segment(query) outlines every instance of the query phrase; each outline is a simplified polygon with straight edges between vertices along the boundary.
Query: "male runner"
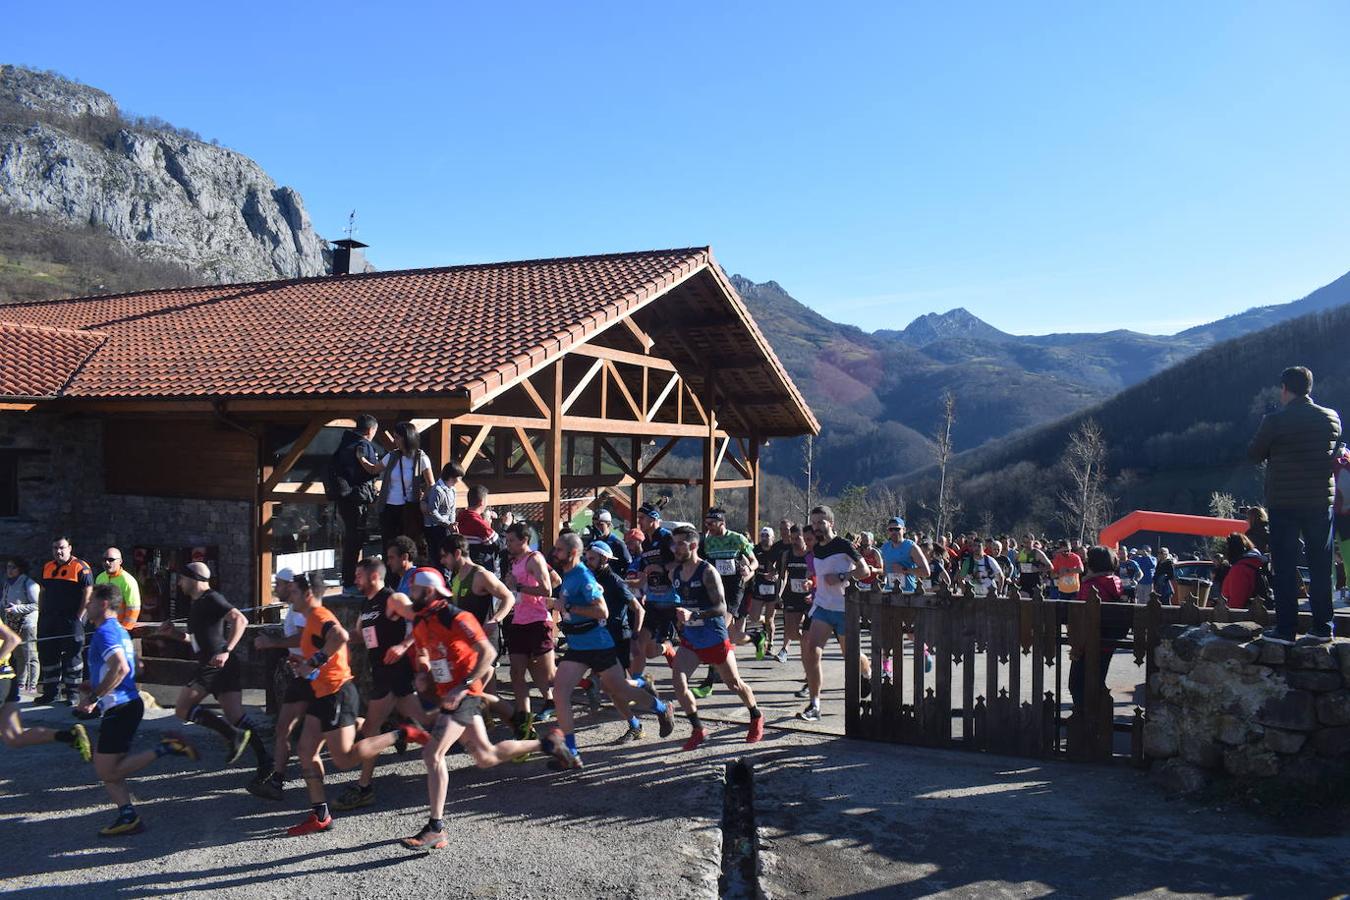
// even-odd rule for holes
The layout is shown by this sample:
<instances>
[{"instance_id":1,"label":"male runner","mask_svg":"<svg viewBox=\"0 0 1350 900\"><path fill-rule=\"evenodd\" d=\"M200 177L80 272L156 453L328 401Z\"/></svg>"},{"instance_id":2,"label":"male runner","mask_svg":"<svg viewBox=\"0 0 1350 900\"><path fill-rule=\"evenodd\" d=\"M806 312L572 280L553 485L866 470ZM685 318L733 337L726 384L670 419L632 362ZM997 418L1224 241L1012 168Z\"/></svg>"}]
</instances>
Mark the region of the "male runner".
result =
<instances>
[{"instance_id":1,"label":"male runner","mask_svg":"<svg viewBox=\"0 0 1350 900\"><path fill-rule=\"evenodd\" d=\"M672 539L670 530L661 525L661 510L652 504L643 504L638 511L638 525L643 537L641 549L631 581L642 594L645 614L641 629L632 649L632 664L629 670L634 676L643 675L647 659L664 656L669 664L676 654L672 646L676 636L676 621L675 608L678 602L671 588L668 569L674 558L671 546Z\"/></svg>"},{"instance_id":2,"label":"male runner","mask_svg":"<svg viewBox=\"0 0 1350 900\"><path fill-rule=\"evenodd\" d=\"M643 617L643 609L625 582L611 567L614 562L610 543L596 540L584 552L584 560L601 588L608 614L605 624L614 643L618 664L626 671L631 659L631 642L634 622L640 629ZM627 731L612 743L624 744L643 738L642 722L635 716L629 716ZM632 683L655 696L655 691L644 674L631 678Z\"/></svg>"},{"instance_id":3,"label":"male runner","mask_svg":"<svg viewBox=\"0 0 1350 900\"><path fill-rule=\"evenodd\" d=\"M93 587L87 618L95 628L88 647L90 687L83 688L78 711L92 717L97 709L102 713L97 746L93 755L94 768L119 812L114 822L100 830L100 836L109 837L139 833L145 828L134 808L125 779L165 755L183 756L195 761L199 756L194 747L178 735L170 735L161 739L155 749L128 756L133 738L144 716L144 706L135 681L135 654L129 634L119 621L122 601L120 587L106 582Z\"/></svg>"},{"instance_id":4,"label":"male runner","mask_svg":"<svg viewBox=\"0 0 1350 900\"><path fill-rule=\"evenodd\" d=\"M275 593L278 600L287 605L282 621L283 637L279 639L260 634L255 640L255 649L287 649L286 680L276 721L272 773L268 775L260 774L245 786L249 792L264 799L282 801L292 742L292 732L296 723L302 721L309 704L314 698L311 682L294 674L294 664L301 659L300 641L306 618L305 613L312 590L309 576L284 567L275 574Z\"/></svg>"},{"instance_id":5,"label":"male runner","mask_svg":"<svg viewBox=\"0 0 1350 900\"><path fill-rule=\"evenodd\" d=\"M821 664L823 652L832 635L837 639L844 653L859 653L862 671L862 697L870 694L870 659L856 647L847 647L844 642L845 599L844 594L849 577L865 577L869 570L851 543L834 532L834 513L828 506L817 506L811 510L810 519L817 541L814 551L815 591L811 614L811 626L804 637L802 657L808 685L809 704L797 717L806 721L818 721L820 717L819 701L822 677Z\"/></svg>"},{"instance_id":6,"label":"male runner","mask_svg":"<svg viewBox=\"0 0 1350 900\"><path fill-rule=\"evenodd\" d=\"M426 766L430 814L428 822L418 834L402 841L406 847L425 850L442 849L447 845L444 821L444 809L448 780L444 757L452 744L459 741L478 767L487 768L543 748L539 740L509 740L494 745L489 739L481 713L486 703L482 680L492 671L497 653L474 616L447 602L450 593L439 571L426 567L417 569L410 582L411 603L397 605L400 614L413 620L413 636L417 652L414 664L420 693L433 693L439 706L431 740L422 747ZM560 759L566 756L561 738L553 728L549 731L550 752Z\"/></svg>"},{"instance_id":7,"label":"male runner","mask_svg":"<svg viewBox=\"0 0 1350 900\"><path fill-rule=\"evenodd\" d=\"M775 657L781 664L788 660L788 650L793 640L801 642L803 619L809 609L813 591L811 552L806 543L806 536L799 526L791 525L790 530L788 548L779 558L777 567L782 574L778 596L783 608L784 630L782 645Z\"/></svg>"},{"instance_id":8,"label":"male runner","mask_svg":"<svg viewBox=\"0 0 1350 900\"><path fill-rule=\"evenodd\" d=\"M699 718L696 700L688 685L688 677L701 663L713 666L726 686L738 695L749 711L750 721L746 743L758 742L763 737L764 723L752 690L739 676L732 644L726 626L727 600L723 590L724 581L707 561L699 558L699 534L692 527L682 526L673 531L675 564L671 571L671 582L681 602L677 614L682 627L682 640L672 665L672 680L677 697L692 727L692 733L681 749L688 751L695 750L707 737Z\"/></svg>"},{"instance_id":9,"label":"male runner","mask_svg":"<svg viewBox=\"0 0 1350 900\"><path fill-rule=\"evenodd\" d=\"M19 680L10 662L11 653L22 643L22 638L0 619L0 697L4 698L0 703L0 741L12 749L54 742L71 745L86 763L91 760L91 746L85 727L81 724L76 724L67 729L56 730L44 727L24 728L21 721L19 706Z\"/></svg>"},{"instance_id":10,"label":"male runner","mask_svg":"<svg viewBox=\"0 0 1350 900\"><path fill-rule=\"evenodd\" d=\"M363 739L380 735L391 713L397 710L406 720L418 722L422 715L422 707L414 691L414 671L407 653L412 646L411 623L398 613L393 598L394 592L384 584L386 567L380 559L363 559L358 563L355 575L357 589L365 598L359 620L360 630L357 637L366 649L366 660L370 670L371 684L365 716L360 732ZM372 781L375 767L375 758L364 760L357 783L342 793L334 803L336 810L345 811L373 804L375 797Z\"/></svg>"},{"instance_id":11,"label":"male runner","mask_svg":"<svg viewBox=\"0 0 1350 900\"><path fill-rule=\"evenodd\" d=\"M591 671L631 729L636 719L629 704L640 704L651 709L660 718L660 737L667 737L673 729L673 715L666 704L626 679L617 658L614 640L605 624L609 614L603 591L589 568L581 563L582 545L580 535L565 532L557 538L553 552L563 579L559 589L560 612L564 616L559 626L568 639L568 648L559 664L554 686L555 710L567 753L554 768L582 768L582 763L575 737L570 695L587 672ZM591 548L602 555L609 546L597 541Z\"/></svg>"},{"instance_id":12,"label":"male runner","mask_svg":"<svg viewBox=\"0 0 1350 900\"><path fill-rule=\"evenodd\" d=\"M549 565L543 554L530 549L531 530L528 524L518 521L507 528L505 538L508 554L507 586L515 592L515 602L511 624L506 627L506 640L509 657L515 711L513 722L521 739L531 737L530 700L527 675L531 677L542 698L544 711L552 706L552 684L555 674L552 593L561 580Z\"/></svg>"},{"instance_id":13,"label":"male runner","mask_svg":"<svg viewBox=\"0 0 1350 900\"><path fill-rule=\"evenodd\" d=\"M470 559L474 546L464 534L451 534L443 542L440 553L440 562L443 573L448 577L452 603L460 609L473 614L494 649L499 646L498 637L501 622L514 608L515 599L511 592L491 571ZM492 699L489 703L489 710L500 719L509 722L514 721L515 706L492 693L496 680L494 667L485 677L484 690Z\"/></svg>"},{"instance_id":14,"label":"male runner","mask_svg":"<svg viewBox=\"0 0 1350 900\"><path fill-rule=\"evenodd\" d=\"M1027 533L1024 547L1017 551L1016 557L1019 589L1029 594L1041 588L1043 578L1052 571L1052 563L1033 534Z\"/></svg>"},{"instance_id":15,"label":"male runner","mask_svg":"<svg viewBox=\"0 0 1350 900\"><path fill-rule=\"evenodd\" d=\"M755 573L747 588L746 601L749 607L749 634L757 649L757 659L764 658L759 649L761 645L766 649L772 647L775 627L775 616L779 600L781 573L778 568L782 553L774 550L780 546L771 527L767 526L760 529L758 544L754 545Z\"/></svg>"},{"instance_id":16,"label":"male runner","mask_svg":"<svg viewBox=\"0 0 1350 900\"><path fill-rule=\"evenodd\" d=\"M764 633L758 630L754 635L747 635L745 626L749 611L745 589L746 579L757 570L757 559L755 547L744 534L730 530L727 525L725 509L715 507L708 510L704 517L705 531L701 546L702 557L715 568L722 580L723 595L727 602L730 639L735 645L754 641L757 659L763 659L766 644ZM709 671L709 684L713 678Z\"/></svg>"},{"instance_id":17,"label":"male runner","mask_svg":"<svg viewBox=\"0 0 1350 900\"><path fill-rule=\"evenodd\" d=\"M220 735L227 744L227 765L233 764L247 746L252 748L256 758L258 778L271 774L273 764L263 743L254 733L254 726L243 710L241 687L241 662L232 652L245 633L248 619L221 594L208 586L212 574L203 562L190 562L178 574L178 589L190 599L187 637L197 655L198 668L187 685L181 689L176 702L176 714L181 721L204 726ZM200 705L200 701L209 694L216 696L225 717ZM163 636L184 639L171 622L166 620L159 630ZM227 624L230 634L226 637Z\"/></svg>"},{"instance_id":18,"label":"male runner","mask_svg":"<svg viewBox=\"0 0 1350 900\"><path fill-rule=\"evenodd\" d=\"M902 517L897 516L890 519L887 528L887 541L880 546L885 578L903 593L912 594L919 590L920 580L930 578L931 570L928 558L913 540L907 538L905 533L906 523Z\"/></svg>"},{"instance_id":19,"label":"male runner","mask_svg":"<svg viewBox=\"0 0 1350 900\"><path fill-rule=\"evenodd\" d=\"M289 836L299 836L328 830L332 824L324 787L324 766L319 752L326 743L332 764L339 769L354 768L374 759L383 750L394 746L402 753L409 741L424 744L430 741L429 735L417 725L406 722L393 731L357 740L356 729L360 700L349 666L348 635L333 612L324 607L321 599L310 592L306 595L306 622L301 634L301 660L295 664L295 674L312 682L314 698L307 707L297 752L312 807L308 818L286 830Z\"/></svg>"}]
</instances>

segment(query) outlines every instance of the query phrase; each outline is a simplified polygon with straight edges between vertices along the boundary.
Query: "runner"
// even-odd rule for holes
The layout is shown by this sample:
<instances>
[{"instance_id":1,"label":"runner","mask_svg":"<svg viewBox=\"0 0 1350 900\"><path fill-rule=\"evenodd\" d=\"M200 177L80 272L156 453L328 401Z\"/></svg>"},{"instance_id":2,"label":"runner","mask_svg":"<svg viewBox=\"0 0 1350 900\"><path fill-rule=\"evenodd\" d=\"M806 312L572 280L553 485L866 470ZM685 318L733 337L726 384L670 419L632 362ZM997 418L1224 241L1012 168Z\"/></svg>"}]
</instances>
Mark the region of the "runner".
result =
<instances>
[{"instance_id":1,"label":"runner","mask_svg":"<svg viewBox=\"0 0 1350 900\"><path fill-rule=\"evenodd\" d=\"M254 731L254 725L243 710L239 658L232 653L246 631L247 619L221 594L209 587L211 572L204 562L190 562L178 574L178 588L190 601L187 636L179 633L173 623L166 620L160 628L161 636L190 641L199 666L188 684L181 689L176 702L176 714L181 721L204 726L221 736L227 747L226 765L232 765L247 747L251 747L256 757L257 777L269 775L274 767L267 750ZM225 717L199 704L208 695L214 695ZM230 634L226 637L227 624Z\"/></svg>"},{"instance_id":2,"label":"runner","mask_svg":"<svg viewBox=\"0 0 1350 900\"><path fill-rule=\"evenodd\" d=\"M906 523L902 517L897 516L890 519L887 528L887 541L879 547L888 586L907 594L916 593L920 588L920 579L929 579L931 572L928 558L913 540L906 536Z\"/></svg>"},{"instance_id":3,"label":"runner","mask_svg":"<svg viewBox=\"0 0 1350 900\"><path fill-rule=\"evenodd\" d=\"M813 551L816 588L810 613L812 621L804 637L802 656L807 682L809 704L797 717L807 721L818 721L820 717L821 665L823 651L833 634L845 654L859 653L862 674L862 697L869 696L871 689L871 660L856 647L849 647L844 642L844 593L849 577L864 577L868 567L862 562L853 546L834 532L834 514L828 506L816 506L810 513L811 526L816 535L817 543Z\"/></svg>"},{"instance_id":4,"label":"runner","mask_svg":"<svg viewBox=\"0 0 1350 900\"><path fill-rule=\"evenodd\" d=\"M558 761L556 768L582 768L582 763L575 737L571 694L588 670L596 677L622 717L633 730L635 718L629 704L650 708L660 718L660 735L667 738L673 729L673 714L666 704L625 678L617 658L614 640L605 624L609 614L603 590L589 568L581 563L582 543L579 535L564 532L556 540L554 552L562 577L559 598L563 619L559 626L568 639L568 648L559 664L554 687L557 722L561 730L566 752ZM590 547L607 565L608 544L597 542ZM641 731L640 722L635 729Z\"/></svg>"},{"instance_id":5,"label":"runner","mask_svg":"<svg viewBox=\"0 0 1350 900\"><path fill-rule=\"evenodd\" d=\"M499 646L500 623L513 610L515 599L511 592L494 573L471 560L471 553L476 546L481 548L483 544L473 544L464 534L451 534L441 545L440 562L443 573L449 577L449 587L454 605L474 616L494 649ZM490 711L504 722L514 721L515 706L492 693L495 681L495 669L487 673L483 689L492 698L489 704Z\"/></svg>"},{"instance_id":6,"label":"runner","mask_svg":"<svg viewBox=\"0 0 1350 900\"><path fill-rule=\"evenodd\" d=\"M385 585L386 566L379 559L363 559L356 568L356 587L365 598L360 618L360 631L357 637L366 649L366 659L370 673L370 689L365 716L360 732L363 738L372 738L382 733L391 713L396 710L406 721L419 722L423 713L421 704L414 692L414 671L407 654L412 645L411 624L396 611L393 591ZM363 761L359 780L340 795L333 806L340 812L373 804L375 797L373 786L375 758Z\"/></svg>"},{"instance_id":7,"label":"runner","mask_svg":"<svg viewBox=\"0 0 1350 900\"><path fill-rule=\"evenodd\" d=\"M783 610L784 630L781 649L774 655L778 662L785 663L788 658L788 651L793 641L801 642L803 618L809 610L813 590L811 560L811 552L807 546L805 536L799 526L791 525L788 548L780 558L778 566L783 575L779 585L779 596Z\"/></svg>"},{"instance_id":8,"label":"runner","mask_svg":"<svg viewBox=\"0 0 1350 900\"><path fill-rule=\"evenodd\" d=\"M884 572L884 560L875 543L875 537L871 531L862 531L859 535L858 542L856 546L860 558L868 568L868 574L857 580L858 591L869 592L878 590L881 585Z\"/></svg>"},{"instance_id":9,"label":"runner","mask_svg":"<svg viewBox=\"0 0 1350 900\"><path fill-rule=\"evenodd\" d=\"M307 707L297 752L312 808L308 818L286 830L289 836L299 836L328 830L332 824L324 787L324 766L319 754L325 743L333 765L340 769L354 768L374 759L381 752L393 746L403 752L408 742L429 743L430 736L416 724L403 724L393 731L357 740L356 731L360 699L349 665L348 634L333 612L324 607L321 599L310 591L305 598L306 623L301 633L301 658L294 665L296 675L311 681L314 698Z\"/></svg>"},{"instance_id":10,"label":"runner","mask_svg":"<svg viewBox=\"0 0 1350 900\"><path fill-rule=\"evenodd\" d=\"M531 677L542 699L541 714L552 707L552 685L555 674L553 607L552 591L562 582L541 553L530 549L531 529L527 523L517 522L508 527L505 536L509 562L506 584L516 594L512 621L506 628L506 640L509 657L515 713L512 721L522 740L531 736L531 705L527 675Z\"/></svg>"},{"instance_id":11,"label":"runner","mask_svg":"<svg viewBox=\"0 0 1350 900\"><path fill-rule=\"evenodd\" d=\"M755 573L747 588L747 600L750 611L751 638L757 648L757 660L763 656L758 650L761 643L767 649L773 646L775 626L775 617L779 599L781 574L779 568L782 552L776 549L783 545L776 541L773 529L767 526L760 528L759 540L754 549L756 564Z\"/></svg>"},{"instance_id":12,"label":"runner","mask_svg":"<svg viewBox=\"0 0 1350 900\"><path fill-rule=\"evenodd\" d=\"M585 551L584 560L601 588L608 613L606 627L614 643L618 664L626 671L631 652L632 622L641 627L643 610L626 583L612 569L611 545L607 542L597 540ZM636 716L630 715L628 719L628 730L612 743L625 744L643 737L642 723ZM656 691L645 675L640 675L630 679L632 684L656 697Z\"/></svg>"},{"instance_id":13,"label":"runner","mask_svg":"<svg viewBox=\"0 0 1350 900\"><path fill-rule=\"evenodd\" d=\"M675 656L673 645L676 635L676 619L675 608L678 602L671 588L668 568L673 559L671 531L661 525L661 513L658 507L645 503L638 511L638 524L643 537L640 554L635 561L636 568L631 581L641 591L644 608L644 619L632 652L630 671L635 677L643 674L647 660L663 655L670 664Z\"/></svg>"},{"instance_id":14,"label":"runner","mask_svg":"<svg viewBox=\"0 0 1350 900\"><path fill-rule=\"evenodd\" d=\"M1041 589L1043 578L1052 571L1052 563L1033 534L1027 533L1024 547L1018 551L1016 558L1018 573L1019 590L1029 594Z\"/></svg>"},{"instance_id":15,"label":"runner","mask_svg":"<svg viewBox=\"0 0 1350 900\"><path fill-rule=\"evenodd\" d=\"M723 591L724 581L707 561L699 559L699 534L690 526L681 526L673 532L673 547L676 563L671 572L671 582L681 601L677 613L682 629L682 641L672 666L672 679L677 698L692 727L692 733L681 749L688 751L696 749L707 737L698 714L696 699L688 684L688 676L702 663L715 667L725 685L738 695L749 712L750 720L746 743L756 743L763 737L764 722L751 689L739 676L732 644L726 627L727 601Z\"/></svg>"},{"instance_id":16,"label":"runner","mask_svg":"<svg viewBox=\"0 0 1350 900\"><path fill-rule=\"evenodd\" d=\"M285 684L276 720L272 774L260 774L245 786L249 792L264 799L282 801L292 744L292 732L297 722L301 722L310 702L314 699L311 682L295 674L293 664L301 659L300 636L305 624L305 612L311 590L308 576L295 573L291 568L283 568L275 574L275 593L278 600L288 605L282 620L283 638L277 639L262 634L255 639L255 648L261 650L284 649L288 651L284 674Z\"/></svg>"},{"instance_id":17,"label":"runner","mask_svg":"<svg viewBox=\"0 0 1350 900\"><path fill-rule=\"evenodd\" d=\"M0 620L0 697L4 698L0 703L0 742L13 749L53 742L66 744L74 748L86 763L91 760L91 746L86 730L82 724L76 724L67 729L58 730L45 727L23 728L19 708L19 679L10 662L11 655L21 643L21 637Z\"/></svg>"},{"instance_id":18,"label":"runner","mask_svg":"<svg viewBox=\"0 0 1350 900\"><path fill-rule=\"evenodd\" d=\"M1059 540L1058 549L1052 561L1053 576L1058 598L1065 599L1076 599L1080 586L1080 578L1084 570L1082 557L1070 549L1070 543L1067 539Z\"/></svg>"},{"instance_id":19,"label":"runner","mask_svg":"<svg viewBox=\"0 0 1350 900\"><path fill-rule=\"evenodd\" d=\"M144 715L144 705L135 681L136 659L131 639L119 620L122 602L120 587L106 582L94 587L88 609L88 620L94 627L88 650L90 683L82 688L78 712L91 716L102 711L98 741L93 756L95 770L118 811L116 819L98 833L104 837L137 834L145 829L134 807L125 779L166 755L182 756L195 761L199 757L194 747L178 735L170 735L161 739L155 749L128 756L133 739Z\"/></svg>"},{"instance_id":20,"label":"runner","mask_svg":"<svg viewBox=\"0 0 1350 900\"><path fill-rule=\"evenodd\" d=\"M426 765L430 818L419 834L402 840L406 847L425 850L442 849L447 845L444 821L444 810L448 780L444 757L452 744L458 740L479 768L490 768L512 758L542 749L540 740L508 740L494 745L488 737L481 713L486 703L482 680L492 671L497 653L474 616L445 601L451 595L439 571L426 567L417 569L412 579L410 603L395 605L400 615L413 620L413 637L417 655L414 661L419 693L434 694L438 708L431 740L423 746L423 757ZM565 748L555 729L549 732L550 752L560 759L566 758Z\"/></svg>"}]
</instances>

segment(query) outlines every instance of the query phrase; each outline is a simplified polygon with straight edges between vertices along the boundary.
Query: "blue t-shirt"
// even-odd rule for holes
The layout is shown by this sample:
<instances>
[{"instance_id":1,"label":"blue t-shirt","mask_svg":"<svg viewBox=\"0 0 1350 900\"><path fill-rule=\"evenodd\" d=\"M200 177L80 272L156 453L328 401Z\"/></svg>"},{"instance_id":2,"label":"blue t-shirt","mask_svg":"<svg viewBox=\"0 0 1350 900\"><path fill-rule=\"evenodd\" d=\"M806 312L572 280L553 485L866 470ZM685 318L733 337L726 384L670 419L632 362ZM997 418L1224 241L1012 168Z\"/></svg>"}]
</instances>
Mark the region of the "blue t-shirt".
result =
<instances>
[{"instance_id":1,"label":"blue t-shirt","mask_svg":"<svg viewBox=\"0 0 1350 900\"><path fill-rule=\"evenodd\" d=\"M597 624L584 632L567 633L568 648L578 650L601 650L615 647L614 640L604 622L571 614L573 607L593 606L603 598L603 590L589 569L582 563L563 574L559 590L566 616L564 622L570 626L583 626L590 622Z\"/></svg>"},{"instance_id":2,"label":"blue t-shirt","mask_svg":"<svg viewBox=\"0 0 1350 900\"><path fill-rule=\"evenodd\" d=\"M917 545L911 540L906 538L897 546L888 541L882 544L879 549L882 557L884 572L887 577L891 576L895 566L902 566L906 568L914 568L914 551ZM904 574L902 590L911 594L917 590L917 577L912 571Z\"/></svg>"},{"instance_id":3,"label":"blue t-shirt","mask_svg":"<svg viewBox=\"0 0 1350 900\"><path fill-rule=\"evenodd\" d=\"M1142 573L1142 575L1139 580L1141 584L1150 584L1153 582L1156 563L1155 558L1147 554L1142 554L1135 559Z\"/></svg>"},{"instance_id":4,"label":"blue t-shirt","mask_svg":"<svg viewBox=\"0 0 1350 900\"><path fill-rule=\"evenodd\" d=\"M110 618L94 631L88 649L88 660L90 671L90 682L96 689L101 682L110 658L117 650L121 650L130 670L115 689L99 700L100 709L105 710L139 698L139 693L135 681L136 658L130 636L116 618Z\"/></svg>"}]
</instances>

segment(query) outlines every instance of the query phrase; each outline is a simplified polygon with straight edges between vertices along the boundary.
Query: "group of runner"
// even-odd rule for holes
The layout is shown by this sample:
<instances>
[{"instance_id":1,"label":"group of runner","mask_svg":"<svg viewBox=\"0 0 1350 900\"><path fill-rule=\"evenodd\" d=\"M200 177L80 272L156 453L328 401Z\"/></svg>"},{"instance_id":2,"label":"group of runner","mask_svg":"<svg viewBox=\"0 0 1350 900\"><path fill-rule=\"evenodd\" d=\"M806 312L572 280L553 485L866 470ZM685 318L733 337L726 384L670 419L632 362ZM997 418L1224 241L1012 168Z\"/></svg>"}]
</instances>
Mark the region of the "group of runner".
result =
<instances>
[{"instance_id":1,"label":"group of runner","mask_svg":"<svg viewBox=\"0 0 1350 900\"><path fill-rule=\"evenodd\" d=\"M643 739L642 715L654 715L662 739L673 734L676 702L691 726L682 749L694 750L708 738L697 705L718 679L748 709L747 743L762 740L765 719L736 665L735 646L752 643L758 660L770 655L777 606L783 606L784 627L776 659L784 662L794 641L800 645L809 704L800 717L818 719L822 653L832 636L843 645L844 593L848 580L874 574L850 543L834 533L832 511L818 506L803 528L784 520L781 535L764 528L757 545L728 528L723 509L707 510L703 532L689 525L666 528L659 507L645 504L624 540L562 532L548 556L530 548L530 531L522 524L506 530L502 566L473 561L487 559L471 538L454 532L445 537L434 565L415 566L406 539L393 540L383 556L360 560L355 584L363 599L358 628L350 633L323 604L321 583L285 568L276 574L276 595L286 606L280 636L257 636L257 649L287 649L286 678L272 746L265 745L241 702L241 662L235 650L245 634L246 617L211 586L208 566L194 561L177 573L177 588L191 601L185 631L164 622L157 637L191 642L198 669L178 696L174 711L183 724L202 726L221 737L227 766L251 749L257 772L246 788L263 799L283 800L292 741L311 811L287 833L298 836L330 829L334 821L325 788L323 748L336 769L361 768L358 779L331 806L343 811L375 803L374 760L387 749L421 745L427 772L429 820L405 845L423 850L445 847L446 755L456 743L481 768L545 752L556 771L582 768L571 704L576 690L602 691L628 727L615 744ZM95 747L79 723L68 729L23 728L17 706L18 686L7 660L19 637L0 625L0 739L14 747L50 742L67 743L95 768L118 812L101 834L114 837L143 830L125 784L127 777L166 755L200 759L196 744L177 732L164 736L152 750L130 755L131 742L144 715L133 644L117 617L124 601L117 584L95 586L86 619L94 629L87 651L89 678L79 688L79 711L102 718ZM494 682L499 628L503 628L512 671L512 700L498 695ZM371 686L363 717L348 646L363 646ZM645 664L660 655L670 664L672 703L664 702ZM487 727L491 719L514 726L513 739L493 742ZM705 664L713 677L696 686L689 679ZM209 694L217 700L219 712L201 705Z\"/></svg>"}]
</instances>

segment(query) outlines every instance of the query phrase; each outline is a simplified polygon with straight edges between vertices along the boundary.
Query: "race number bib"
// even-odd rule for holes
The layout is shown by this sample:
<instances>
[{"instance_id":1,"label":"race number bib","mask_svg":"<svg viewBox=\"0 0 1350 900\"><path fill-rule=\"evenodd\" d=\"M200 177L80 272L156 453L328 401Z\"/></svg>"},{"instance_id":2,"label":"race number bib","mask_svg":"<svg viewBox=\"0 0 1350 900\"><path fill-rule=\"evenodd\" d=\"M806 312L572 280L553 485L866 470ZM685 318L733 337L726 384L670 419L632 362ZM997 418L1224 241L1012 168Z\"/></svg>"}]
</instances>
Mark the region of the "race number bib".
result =
<instances>
[{"instance_id":1,"label":"race number bib","mask_svg":"<svg viewBox=\"0 0 1350 900\"><path fill-rule=\"evenodd\" d=\"M429 661L430 663L430 672L434 681L441 684L449 683L452 679L452 675L448 660L442 659L433 659Z\"/></svg>"},{"instance_id":2,"label":"race number bib","mask_svg":"<svg viewBox=\"0 0 1350 900\"><path fill-rule=\"evenodd\" d=\"M735 561L732 559L719 559L714 561L715 568L719 575L726 576L732 575L736 573Z\"/></svg>"},{"instance_id":3,"label":"race number bib","mask_svg":"<svg viewBox=\"0 0 1350 900\"><path fill-rule=\"evenodd\" d=\"M757 595L763 597L775 596L776 592L776 586L772 584L762 584L757 585Z\"/></svg>"},{"instance_id":4,"label":"race number bib","mask_svg":"<svg viewBox=\"0 0 1350 900\"><path fill-rule=\"evenodd\" d=\"M376 649L378 646L378 642L375 626L362 626L362 633L363 639L365 646L369 649Z\"/></svg>"},{"instance_id":5,"label":"race number bib","mask_svg":"<svg viewBox=\"0 0 1350 900\"><path fill-rule=\"evenodd\" d=\"M1038 570L1037 564L1025 562L1020 564L1020 571L1024 574L1035 574Z\"/></svg>"},{"instance_id":6,"label":"race number bib","mask_svg":"<svg viewBox=\"0 0 1350 900\"><path fill-rule=\"evenodd\" d=\"M807 579L790 579L789 584L789 588L793 593L802 594L807 592Z\"/></svg>"},{"instance_id":7,"label":"race number bib","mask_svg":"<svg viewBox=\"0 0 1350 900\"><path fill-rule=\"evenodd\" d=\"M857 589L862 592L869 592L875 589L875 583L861 582L857 582Z\"/></svg>"},{"instance_id":8,"label":"race number bib","mask_svg":"<svg viewBox=\"0 0 1350 900\"><path fill-rule=\"evenodd\" d=\"M105 712L110 709L115 705L115 698L111 695L106 695L99 698L98 705L101 711Z\"/></svg>"}]
</instances>

